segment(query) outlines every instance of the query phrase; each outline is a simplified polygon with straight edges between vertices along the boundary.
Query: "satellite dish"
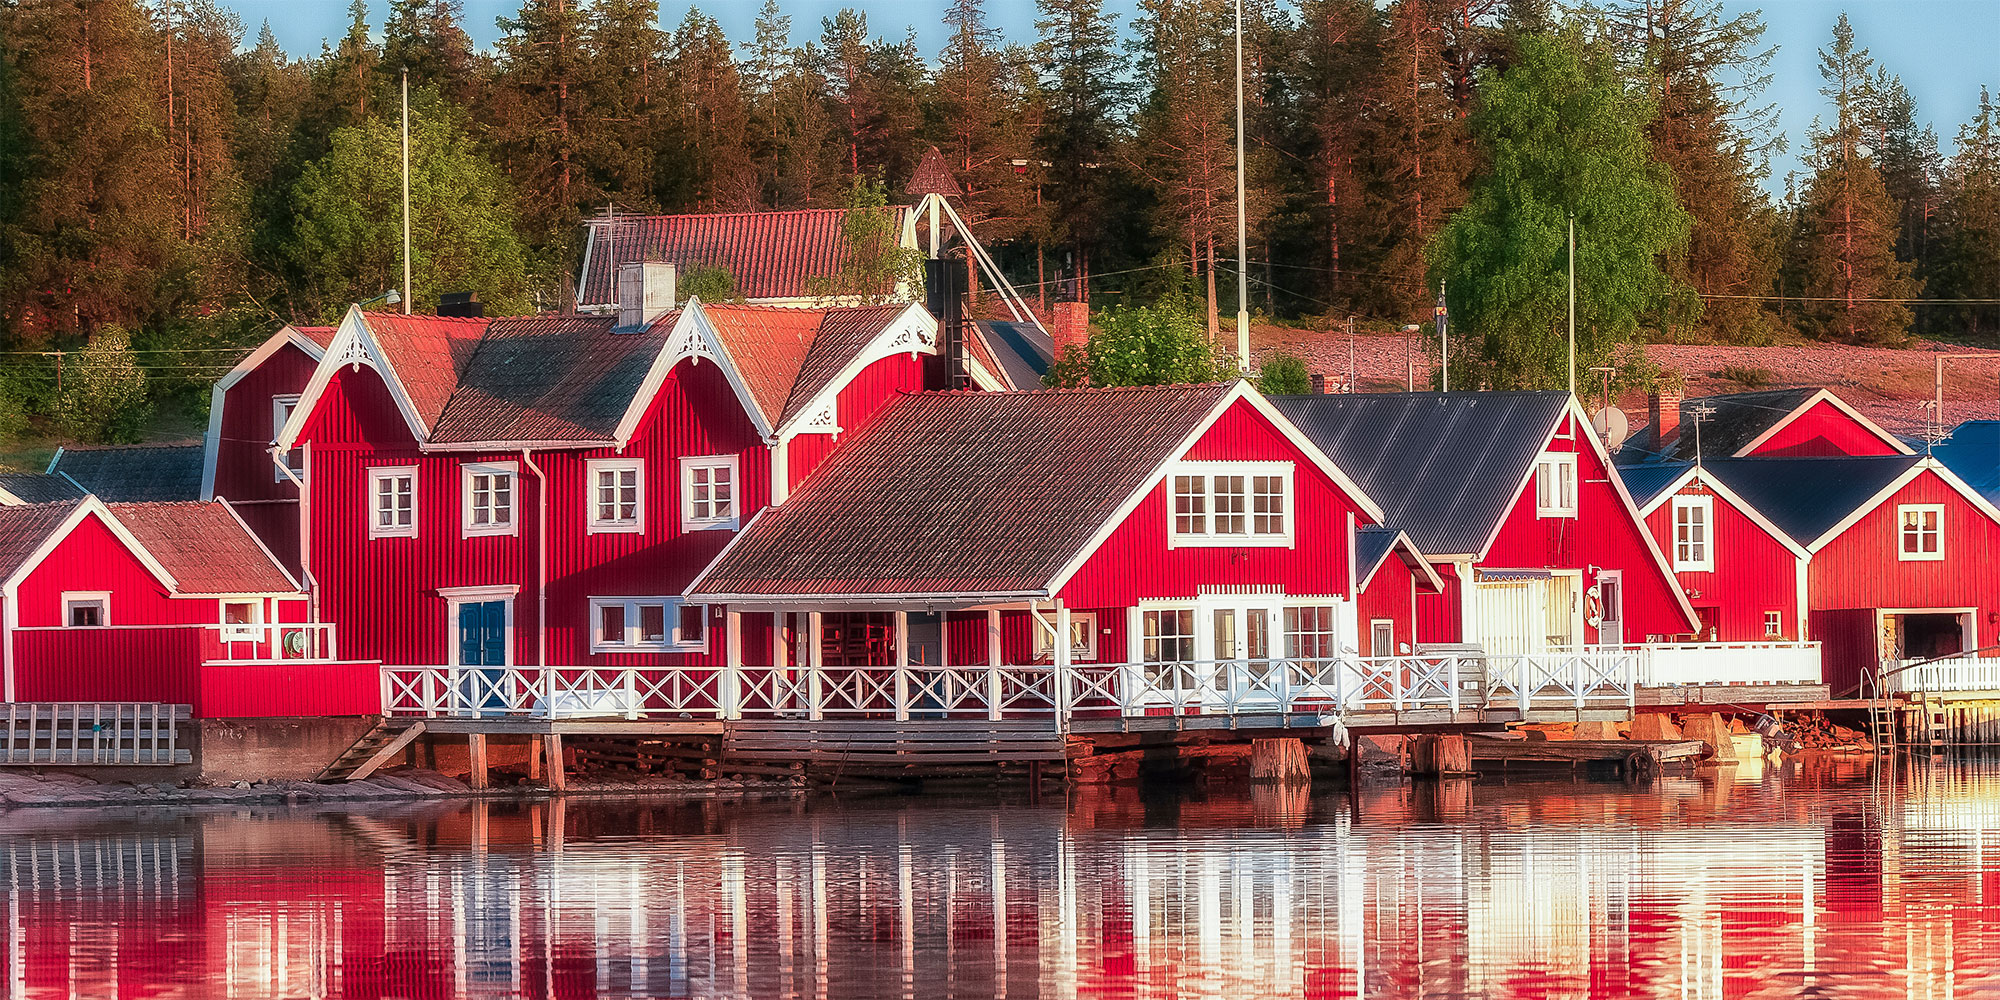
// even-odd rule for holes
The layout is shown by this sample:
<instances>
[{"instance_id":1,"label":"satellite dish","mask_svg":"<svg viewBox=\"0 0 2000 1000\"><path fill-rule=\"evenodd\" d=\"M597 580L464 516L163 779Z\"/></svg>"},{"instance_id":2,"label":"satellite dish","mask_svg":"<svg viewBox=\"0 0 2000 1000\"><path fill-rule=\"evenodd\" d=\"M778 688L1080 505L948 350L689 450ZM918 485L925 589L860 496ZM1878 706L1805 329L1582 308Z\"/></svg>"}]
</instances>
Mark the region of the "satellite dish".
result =
<instances>
[{"instance_id":1,"label":"satellite dish","mask_svg":"<svg viewBox=\"0 0 2000 1000\"><path fill-rule=\"evenodd\" d=\"M1591 419L1591 424L1605 444L1608 450L1618 451L1629 435L1628 418L1622 410L1613 406L1601 407Z\"/></svg>"}]
</instances>

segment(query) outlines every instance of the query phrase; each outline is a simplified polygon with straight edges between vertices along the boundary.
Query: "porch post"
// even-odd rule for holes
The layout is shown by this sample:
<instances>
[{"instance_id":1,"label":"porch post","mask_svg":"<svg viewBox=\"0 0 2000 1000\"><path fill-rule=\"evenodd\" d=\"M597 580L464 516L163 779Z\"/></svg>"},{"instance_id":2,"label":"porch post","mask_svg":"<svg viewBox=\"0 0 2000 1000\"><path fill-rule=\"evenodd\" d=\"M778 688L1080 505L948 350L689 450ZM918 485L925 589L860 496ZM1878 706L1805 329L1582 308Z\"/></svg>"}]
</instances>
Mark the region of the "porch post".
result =
<instances>
[{"instance_id":1,"label":"porch post","mask_svg":"<svg viewBox=\"0 0 2000 1000\"><path fill-rule=\"evenodd\" d=\"M818 611L808 612L807 656L808 670L807 684L808 716L811 721L820 721L824 718L822 682L823 678L822 613Z\"/></svg>"},{"instance_id":2,"label":"porch post","mask_svg":"<svg viewBox=\"0 0 2000 1000\"><path fill-rule=\"evenodd\" d=\"M1004 692L1001 669L999 611L995 609L988 609L986 613L987 649L985 660L985 689L989 720L999 720L1003 717L1002 702ZM949 620L947 615L947 638L946 645L949 646Z\"/></svg>"},{"instance_id":3,"label":"porch post","mask_svg":"<svg viewBox=\"0 0 2000 1000\"><path fill-rule=\"evenodd\" d=\"M720 707L723 718L730 720L741 719L741 665L742 655L741 612L732 607L726 612L724 654L720 690Z\"/></svg>"},{"instance_id":4,"label":"porch post","mask_svg":"<svg viewBox=\"0 0 2000 1000\"><path fill-rule=\"evenodd\" d=\"M908 721L909 715L908 627L907 612L900 610L893 613L895 644L894 702L897 721Z\"/></svg>"},{"instance_id":5,"label":"porch post","mask_svg":"<svg viewBox=\"0 0 2000 1000\"><path fill-rule=\"evenodd\" d=\"M1057 709L1059 729L1066 732L1069 724L1071 688L1070 673L1072 668L1071 631L1071 611L1059 598L1056 602L1056 633L1052 646L1054 654L1054 677L1057 688Z\"/></svg>"}]
</instances>

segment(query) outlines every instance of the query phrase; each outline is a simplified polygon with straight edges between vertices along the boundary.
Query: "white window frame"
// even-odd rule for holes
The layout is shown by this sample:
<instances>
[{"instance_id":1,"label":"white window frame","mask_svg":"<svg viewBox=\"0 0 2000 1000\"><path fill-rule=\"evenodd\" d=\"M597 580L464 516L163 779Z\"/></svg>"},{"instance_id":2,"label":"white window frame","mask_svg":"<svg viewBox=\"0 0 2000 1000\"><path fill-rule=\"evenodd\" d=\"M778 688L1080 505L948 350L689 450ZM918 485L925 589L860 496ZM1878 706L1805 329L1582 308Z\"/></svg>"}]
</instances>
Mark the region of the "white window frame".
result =
<instances>
[{"instance_id":1,"label":"white window frame","mask_svg":"<svg viewBox=\"0 0 2000 1000\"><path fill-rule=\"evenodd\" d=\"M1768 639L1778 639L1784 637L1783 610L1765 610L1763 617L1763 638Z\"/></svg>"},{"instance_id":2,"label":"white window frame","mask_svg":"<svg viewBox=\"0 0 2000 1000\"><path fill-rule=\"evenodd\" d=\"M680 460L680 502L682 531L719 530L735 530L740 526L743 496L739 456L735 455L689 456ZM718 469L725 468L729 471L731 517L695 517L693 496L695 471L699 469Z\"/></svg>"},{"instance_id":3,"label":"white window frame","mask_svg":"<svg viewBox=\"0 0 2000 1000\"><path fill-rule=\"evenodd\" d=\"M466 463L461 466L461 528L463 537L486 536L507 536L518 534L520 502L520 480L517 462L497 462L493 463ZM474 524L474 480L476 476L508 476L507 505L507 520L503 523L490 520L484 524Z\"/></svg>"},{"instance_id":4,"label":"white window frame","mask_svg":"<svg viewBox=\"0 0 2000 1000\"><path fill-rule=\"evenodd\" d=\"M1170 467L1164 482L1169 547L1293 547L1299 514L1294 463L1278 461L1219 461L1197 460L1179 462ZM1241 533L1215 533L1214 528L1218 502L1213 483L1218 476L1240 476L1245 480L1242 498L1245 530ZM1258 495L1254 480L1259 477L1281 478L1284 504L1282 532L1256 532L1256 502ZM1177 508L1177 482L1182 477L1200 477L1201 510L1193 516L1199 518L1199 530L1190 532L1180 530Z\"/></svg>"},{"instance_id":5,"label":"white window frame","mask_svg":"<svg viewBox=\"0 0 2000 1000\"><path fill-rule=\"evenodd\" d=\"M1714 551L1713 496L1675 496L1671 502L1673 567L1675 571L1714 571ZM1682 511L1700 511L1699 558L1683 554L1698 544L1692 540L1683 538L1683 529L1692 525L1693 521L1683 522Z\"/></svg>"},{"instance_id":6,"label":"white window frame","mask_svg":"<svg viewBox=\"0 0 2000 1000\"><path fill-rule=\"evenodd\" d=\"M643 533L645 529L646 489L644 462L639 459L592 459L587 462L586 505L588 521L587 533ZM634 516L630 519L617 518L604 519L599 516L599 477L602 472L620 473L633 472L635 488ZM614 509L619 504L614 500Z\"/></svg>"},{"instance_id":7,"label":"white window frame","mask_svg":"<svg viewBox=\"0 0 2000 1000\"><path fill-rule=\"evenodd\" d=\"M271 441L274 446L301 398L299 394L276 394L271 398L272 408L272 432ZM285 468L280 468L274 462L272 472L274 482L280 483L290 481L284 469L288 467L293 475L302 478L305 473L302 448L296 447L285 455ZM300 458L299 464L292 464L294 454Z\"/></svg>"},{"instance_id":8,"label":"white window frame","mask_svg":"<svg viewBox=\"0 0 2000 1000\"><path fill-rule=\"evenodd\" d=\"M709 605L690 603L676 597L591 597L589 601L589 624L592 653L673 652L706 652L709 648L709 638L713 630ZM662 606L664 637L661 641L648 642L639 639L639 608L648 605ZM602 633L601 609L612 606L623 607L625 637L617 641L608 641ZM683 607L698 607L702 609L703 630L700 639L684 640L681 636L680 616Z\"/></svg>"},{"instance_id":9,"label":"white window frame","mask_svg":"<svg viewBox=\"0 0 2000 1000\"><path fill-rule=\"evenodd\" d=\"M1073 633L1081 631L1082 643L1072 643L1071 656L1072 661L1095 662L1098 658L1099 617L1096 611L1086 612L1072 612L1070 618ZM1035 629L1037 660L1052 658L1054 649L1054 638L1049 631L1038 624Z\"/></svg>"},{"instance_id":10,"label":"white window frame","mask_svg":"<svg viewBox=\"0 0 2000 1000\"><path fill-rule=\"evenodd\" d=\"M366 506L369 527L368 538L417 537L420 520L420 485L418 467L414 465L372 467L368 469L368 494ZM380 522L380 483L385 480L392 480L406 478L410 481L409 499L410 524L383 526Z\"/></svg>"},{"instance_id":11,"label":"white window frame","mask_svg":"<svg viewBox=\"0 0 2000 1000\"><path fill-rule=\"evenodd\" d=\"M1370 658L1391 657L1401 655L1395 637L1395 623L1393 619L1385 618L1374 618L1369 620ZM1388 650L1376 648L1376 639L1380 638L1380 632L1386 628L1388 635Z\"/></svg>"},{"instance_id":12,"label":"white window frame","mask_svg":"<svg viewBox=\"0 0 2000 1000\"><path fill-rule=\"evenodd\" d=\"M1897 507L1897 540L1899 561L1943 561L1945 557L1945 504L1904 504ZM1908 519L1913 514L1920 515L1926 513L1935 514L1936 524L1933 531L1936 541L1935 552L1921 552L1921 540L1924 534L1919 520L1916 534L1911 534ZM1907 545L1912 538L1918 539L1919 550L1913 551Z\"/></svg>"},{"instance_id":13,"label":"white window frame","mask_svg":"<svg viewBox=\"0 0 2000 1000\"><path fill-rule=\"evenodd\" d=\"M61 597L61 626L65 628L101 628L110 626L111 593L107 591L78 591L76 592L62 592ZM71 608L75 606L96 604L99 610L99 624L94 626L80 626L72 624Z\"/></svg>"},{"instance_id":14,"label":"white window frame","mask_svg":"<svg viewBox=\"0 0 2000 1000\"><path fill-rule=\"evenodd\" d=\"M222 641L255 641L261 638L263 630L263 601L255 598L223 598L218 601L218 621L223 627L221 631ZM249 620L244 623L232 623L228 621L228 608L233 605L247 605L250 609Z\"/></svg>"},{"instance_id":15,"label":"white window frame","mask_svg":"<svg viewBox=\"0 0 2000 1000\"><path fill-rule=\"evenodd\" d=\"M1543 518L1563 517L1574 518L1578 516L1577 509L1579 487L1577 454L1568 452L1544 452L1538 457L1531 485L1535 488L1537 516ZM1562 476L1567 473L1568 503L1564 505L1561 491L1565 483ZM1545 479L1545 474L1555 475L1552 489Z\"/></svg>"}]
</instances>

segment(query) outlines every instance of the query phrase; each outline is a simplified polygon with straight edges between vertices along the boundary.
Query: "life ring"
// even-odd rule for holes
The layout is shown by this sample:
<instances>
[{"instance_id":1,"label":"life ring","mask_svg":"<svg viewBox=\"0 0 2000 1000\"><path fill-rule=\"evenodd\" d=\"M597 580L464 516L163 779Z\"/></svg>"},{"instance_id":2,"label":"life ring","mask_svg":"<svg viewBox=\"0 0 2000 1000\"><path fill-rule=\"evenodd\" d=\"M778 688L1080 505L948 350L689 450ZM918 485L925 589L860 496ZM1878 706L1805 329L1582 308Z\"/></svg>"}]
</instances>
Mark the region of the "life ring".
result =
<instances>
[{"instance_id":1,"label":"life ring","mask_svg":"<svg viewBox=\"0 0 2000 1000\"><path fill-rule=\"evenodd\" d=\"M1584 591L1584 615L1586 623L1593 628L1599 627L1603 621L1601 594L1601 589L1599 585L1594 584Z\"/></svg>"}]
</instances>

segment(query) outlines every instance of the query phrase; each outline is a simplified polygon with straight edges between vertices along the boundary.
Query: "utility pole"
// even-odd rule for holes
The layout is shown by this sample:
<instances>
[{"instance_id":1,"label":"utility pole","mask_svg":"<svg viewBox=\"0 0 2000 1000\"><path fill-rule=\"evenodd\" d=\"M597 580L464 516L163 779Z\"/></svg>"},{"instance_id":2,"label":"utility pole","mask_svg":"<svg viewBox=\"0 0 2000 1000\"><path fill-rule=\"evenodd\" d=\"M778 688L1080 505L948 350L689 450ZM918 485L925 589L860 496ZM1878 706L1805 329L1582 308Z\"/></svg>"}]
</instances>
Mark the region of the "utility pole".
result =
<instances>
[{"instance_id":1,"label":"utility pole","mask_svg":"<svg viewBox=\"0 0 2000 1000\"><path fill-rule=\"evenodd\" d=\"M1236 107L1236 183L1237 191L1238 285L1237 342L1238 366L1241 371L1249 368L1249 316L1247 306L1247 243L1244 118L1243 79L1243 23L1242 0L1236 0L1235 9Z\"/></svg>"},{"instance_id":2,"label":"utility pole","mask_svg":"<svg viewBox=\"0 0 2000 1000\"><path fill-rule=\"evenodd\" d=\"M1413 340L1421 332L1421 325L1412 323L1405 325L1401 330L1405 339L1406 382L1406 391L1414 392Z\"/></svg>"},{"instance_id":3,"label":"utility pole","mask_svg":"<svg viewBox=\"0 0 2000 1000\"><path fill-rule=\"evenodd\" d=\"M1355 392L1356 370L1354 331L1355 319L1350 315L1345 321L1348 351L1348 377L1345 391L1350 394Z\"/></svg>"},{"instance_id":4,"label":"utility pole","mask_svg":"<svg viewBox=\"0 0 2000 1000\"><path fill-rule=\"evenodd\" d=\"M1573 395L1576 391L1575 368L1575 237L1574 214L1570 213L1568 221L1568 362L1568 391Z\"/></svg>"},{"instance_id":5,"label":"utility pole","mask_svg":"<svg viewBox=\"0 0 2000 1000\"><path fill-rule=\"evenodd\" d=\"M1435 310L1435 320L1436 330L1440 340L1440 390L1449 392L1449 360L1446 295L1446 282L1441 279L1439 293Z\"/></svg>"},{"instance_id":6,"label":"utility pole","mask_svg":"<svg viewBox=\"0 0 2000 1000\"><path fill-rule=\"evenodd\" d=\"M410 315L415 297L412 285L409 136L408 73L406 66L401 69L402 122L401 126L403 259L403 280L402 313Z\"/></svg>"}]
</instances>

